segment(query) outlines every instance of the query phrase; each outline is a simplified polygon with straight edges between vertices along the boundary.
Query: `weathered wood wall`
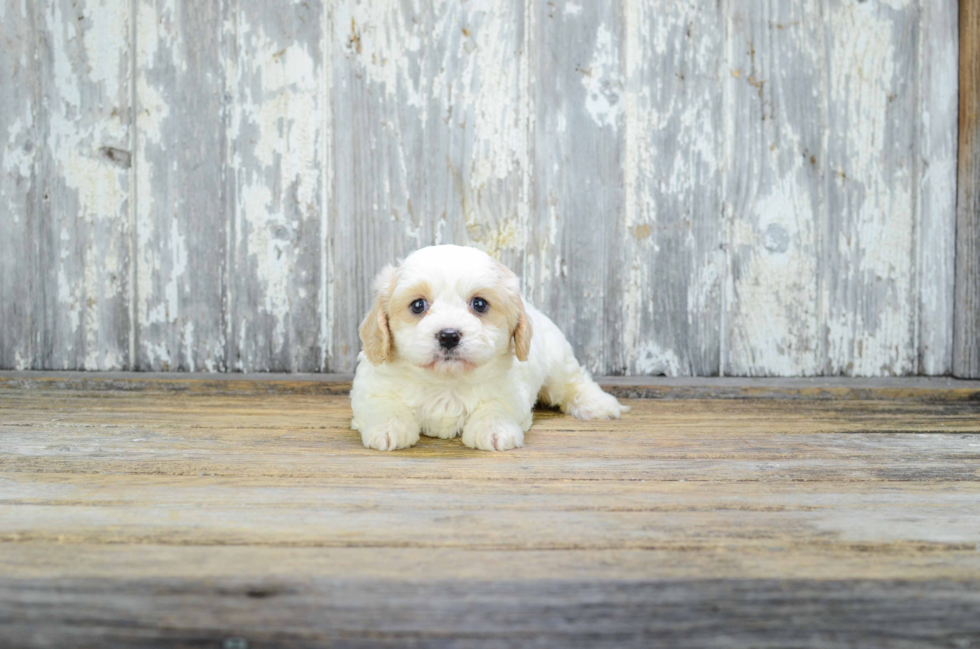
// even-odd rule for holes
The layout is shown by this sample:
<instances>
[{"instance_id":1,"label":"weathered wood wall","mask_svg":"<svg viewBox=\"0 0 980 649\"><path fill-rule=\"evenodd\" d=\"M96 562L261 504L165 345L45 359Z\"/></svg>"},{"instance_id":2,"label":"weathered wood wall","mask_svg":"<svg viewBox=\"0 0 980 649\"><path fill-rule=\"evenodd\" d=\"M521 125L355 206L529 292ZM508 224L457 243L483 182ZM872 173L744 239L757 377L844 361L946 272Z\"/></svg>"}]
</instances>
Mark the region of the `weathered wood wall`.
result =
<instances>
[{"instance_id":1,"label":"weathered wood wall","mask_svg":"<svg viewBox=\"0 0 980 649\"><path fill-rule=\"evenodd\" d=\"M980 0L962 0L960 4L960 78L958 182L956 270L956 287L954 313L954 375L966 378L980 378Z\"/></svg>"},{"instance_id":2,"label":"weathered wood wall","mask_svg":"<svg viewBox=\"0 0 980 649\"><path fill-rule=\"evenodd\" d=\"M0 368L274 371L350 371L357 355L357 323L368 306L370 277L385 263L423 244L465 242L496 254L523 275L527 296L562 325L589 369L602 373L733 375L884 375L948 373L952 367L956 182L958 11L956 0L852 0L537 2L529 0L383 1L0 0L0 131L6 135L0 155Z\"/></svg>"}]
</instances>

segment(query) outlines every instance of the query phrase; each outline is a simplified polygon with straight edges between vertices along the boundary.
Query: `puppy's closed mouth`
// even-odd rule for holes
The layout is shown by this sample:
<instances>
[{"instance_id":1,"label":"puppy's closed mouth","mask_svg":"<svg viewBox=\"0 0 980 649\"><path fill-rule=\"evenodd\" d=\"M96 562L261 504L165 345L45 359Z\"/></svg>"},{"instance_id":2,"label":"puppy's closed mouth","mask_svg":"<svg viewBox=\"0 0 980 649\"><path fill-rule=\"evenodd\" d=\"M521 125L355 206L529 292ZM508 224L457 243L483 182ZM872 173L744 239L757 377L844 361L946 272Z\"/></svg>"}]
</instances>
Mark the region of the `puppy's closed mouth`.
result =
<instances>
[{"instance_id":1,"label":"puppy's closed mouth","mask_svg":"<svg viewBox=\"0 0 980 649\"><path fill-rule=\"evenodd\" d=\"M453 372L461 371L466 372L477 366L474 363L463 357L453 349L439 354L428 364L423 367L429 370L439 370Z\"/></svg>"}]
</instances>

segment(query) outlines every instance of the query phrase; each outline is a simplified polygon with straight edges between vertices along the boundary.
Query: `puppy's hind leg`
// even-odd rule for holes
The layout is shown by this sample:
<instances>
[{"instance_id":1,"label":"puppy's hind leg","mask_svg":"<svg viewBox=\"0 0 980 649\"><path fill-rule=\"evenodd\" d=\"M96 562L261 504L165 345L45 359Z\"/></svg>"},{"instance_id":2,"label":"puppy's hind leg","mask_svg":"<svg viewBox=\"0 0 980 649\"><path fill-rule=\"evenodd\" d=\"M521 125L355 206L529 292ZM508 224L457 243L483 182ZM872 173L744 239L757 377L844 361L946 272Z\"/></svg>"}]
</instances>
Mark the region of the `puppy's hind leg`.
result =
<instances>
[{"instance_id":1,"label":"puppy's hind leg","mask_svg":"<svg viewBox=\"0 0 980 649\"><path fill-rule=\"evenodd\" d=\"M617 419L630 408L621 405L613 395L604 392L585 370L573 358L565 360L555 372L547 377L539 395L540 400L550 405L557 406L565 413L582 420L605 419Z\"/></svg>"}]
</instances>

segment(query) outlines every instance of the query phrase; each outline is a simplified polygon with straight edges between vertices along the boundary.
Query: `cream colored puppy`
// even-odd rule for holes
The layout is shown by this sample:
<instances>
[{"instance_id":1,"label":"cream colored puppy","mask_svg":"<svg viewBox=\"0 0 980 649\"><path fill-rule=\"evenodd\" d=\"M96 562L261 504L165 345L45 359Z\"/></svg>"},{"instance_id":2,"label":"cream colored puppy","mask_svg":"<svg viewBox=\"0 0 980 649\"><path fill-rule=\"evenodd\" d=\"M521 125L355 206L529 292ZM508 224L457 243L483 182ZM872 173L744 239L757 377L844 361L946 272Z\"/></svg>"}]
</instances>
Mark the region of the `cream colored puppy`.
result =
<instances>
[{"instance_id":1,"label":"cream colored puppy","mask_svg":"<svg viewBox=\"0 0 980 649\"><path fill-rule=\"evenodd\" d=\"M360 326L362 347L351 394L353 413L352 428L360 431L364 446L384 451L414 446L422 434L449 439L461 434L463 443L473 448L500 451L523 446L525 433L532 424L532 408L538 399L580 419L619 418L624 409L613 396L603 392L576 360L572 348L553 321L522 301L518 278L509 269L478 249L449 245L426 247L411 254L398 266L388 266L375 278L375 304Z\"/></svg>"}]
</instances>

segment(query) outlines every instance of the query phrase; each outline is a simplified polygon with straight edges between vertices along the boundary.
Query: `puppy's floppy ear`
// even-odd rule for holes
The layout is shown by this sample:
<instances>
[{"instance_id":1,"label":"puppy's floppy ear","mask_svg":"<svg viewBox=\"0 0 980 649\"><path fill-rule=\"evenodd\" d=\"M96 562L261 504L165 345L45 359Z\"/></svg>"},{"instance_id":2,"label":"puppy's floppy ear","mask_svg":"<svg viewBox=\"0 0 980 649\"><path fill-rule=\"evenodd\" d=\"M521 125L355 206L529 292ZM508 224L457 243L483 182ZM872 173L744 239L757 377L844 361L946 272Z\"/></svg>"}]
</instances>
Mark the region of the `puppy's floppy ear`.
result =
<instances>
[{"instance_id":1,"label":"puppy's floppy ear","mask_svg":"<svg viewBox=\"0 0 980 649\"><path fill-rule=\"evenodd\" d=\"M391 356L391 334L389 329L387 312L388 302L396 280L397 270L394 266L388 265L376 277L374 283L375 298L373 306L360 325L359 332L365 354L370 362L375 365L381 364Z\"/></svg>"},{"instance_id":2,"label":"puppy's floppy ear","mask_svg":"<svg viewBox=\"0 0 980 649\"><path fill-rule=\"evenodd\" d=\"M516 299L518 310L518 318L516 327L514 333L515 349L516 355L519 361L527 361L530 350L532 334L532 327L529 319L526 313L523 301L518 293Z\"/></svg>"},{"instance_id":3,"label":"puppy's floppy ear","mask_svg":"<svg viewBox=\"0 0 980 649\"><path fill-rule=\"evenodd\" d=\"M498 269L502 275L502 284L511 302L511 307L516 313L516 325L512 335L515 343L515 352L519 361L527 361L530 350L532 335L532 326L521 297L518 277L512 271L501 263L497 262Z\"/></svg>"}]
</instances>

